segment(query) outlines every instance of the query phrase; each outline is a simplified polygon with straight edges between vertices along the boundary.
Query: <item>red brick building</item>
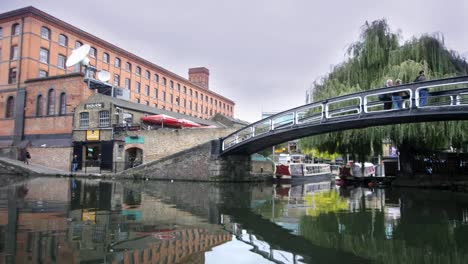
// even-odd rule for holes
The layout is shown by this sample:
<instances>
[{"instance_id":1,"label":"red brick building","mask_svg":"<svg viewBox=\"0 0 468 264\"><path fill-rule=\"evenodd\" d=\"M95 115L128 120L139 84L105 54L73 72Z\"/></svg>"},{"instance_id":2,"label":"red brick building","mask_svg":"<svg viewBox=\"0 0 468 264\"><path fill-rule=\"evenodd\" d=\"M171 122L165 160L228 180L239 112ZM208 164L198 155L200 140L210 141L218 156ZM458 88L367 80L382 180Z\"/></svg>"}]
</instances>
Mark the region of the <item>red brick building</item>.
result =
<instances>
[{"instance_id":1,"label":"red brick building","mask_svg":"<svg viewBox=\"0 0 468 264\"><path fill-rule=\"evenodd\" d=\"M187 79L133 54L37 9L33 7L24 8L0 14L0 146L18 145L22 140L29 140L36 146L47 144L65 146L71 142L71 138L74 108L81 102L87 99L94 91L90 90L84 82L80 66L66 67L65 62L72 50L84 44L89 44L91 48L89 55L91 65L100 70L107 70L111 76L110 83L127 91L131 101L193 117L208 119L218 113L232 117L234 109L234 102L214 92L209 89L209 70L203 67L189 69L189 75Z\"/></svg>"}]
</instances>

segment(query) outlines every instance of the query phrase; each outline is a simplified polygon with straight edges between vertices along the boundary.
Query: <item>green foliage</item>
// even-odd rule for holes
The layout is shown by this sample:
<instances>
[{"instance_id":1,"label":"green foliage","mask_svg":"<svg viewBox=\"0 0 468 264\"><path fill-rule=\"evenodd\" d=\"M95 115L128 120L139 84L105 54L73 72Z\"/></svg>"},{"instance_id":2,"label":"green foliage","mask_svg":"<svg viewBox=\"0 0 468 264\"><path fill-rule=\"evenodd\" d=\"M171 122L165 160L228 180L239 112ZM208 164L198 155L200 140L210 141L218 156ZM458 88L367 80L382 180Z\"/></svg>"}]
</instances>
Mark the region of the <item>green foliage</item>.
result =
<instances>
[{"instance_id":1,"label":"green foliage","mask_svg":"<svg viewBox=\"0 0 468 264\"><path fill-rule=\"evenodd\" d=\"M383 86L386 79L400 79L405 83L412 82L420 70L424 69L428 79L468 74L468 62L454 51L448 50L444 45L443 37L439 34L425 35L419 38L414 38L399 46L399 35L391 31L386 20L378 20L371 23L366 22L362 29L360 40L351 45L348 50L349 58L344 62L334 67L331 73L314 83L314 99L319 100ZM399 146L409 144L413 150L428 151L452 146L459 148L467 144L468 121L453 121L449 122L439 122L395 125L337 132L301 139L301 145L307 148L315 148L320 151L332 153L357 153L361 160L371 154L380 154L382 147L382 139L388 138L392 140Z\"/></svg>"}]
</instances>

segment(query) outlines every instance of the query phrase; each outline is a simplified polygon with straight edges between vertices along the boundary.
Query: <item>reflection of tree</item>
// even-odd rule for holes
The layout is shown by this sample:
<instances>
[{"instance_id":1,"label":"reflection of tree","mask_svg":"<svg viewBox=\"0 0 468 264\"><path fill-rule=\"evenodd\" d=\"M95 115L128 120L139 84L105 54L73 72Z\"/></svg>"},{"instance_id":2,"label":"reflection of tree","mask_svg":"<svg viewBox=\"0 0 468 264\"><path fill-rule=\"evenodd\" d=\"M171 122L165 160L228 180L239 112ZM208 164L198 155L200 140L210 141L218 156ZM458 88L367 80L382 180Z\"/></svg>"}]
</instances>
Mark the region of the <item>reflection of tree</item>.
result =
<instances>
[{"instance_id":1,"label":"reflection of tree","mask_svg":"<svg viewBox=\"0 0 468 264\"><path fill-rule=\"evenodd\" d=\"M465 247L468 243L468 227L450 221L448 217L451 208L446 209L433 204L419 201L420 205L413 200L406 203L412 205L402 212L402 217L398 221L386 219L384 212L377 210L366 210L362 209L357 212L349 213L333 211L320 213L313 216L304 216L300 218L300 235L318 245L342 250L383 263L465 263L468 256L468 251ZM446 205L447 200L440 204Z\"/></svg>"},{"instance_id":2,"label":"reflection of tree","mask_svg":"<svg viewBox=\"0 0 468 264\"><path fill-rule=\"evenodd\" d=\"M305 203L308 207L306 211L307 215L314 216L321 214L343 210L347 209L347 202L344 198L340 197L336 191L332 191L328 192L325 192L309 195L304 196Z\"/></svg>"}]
</instances>

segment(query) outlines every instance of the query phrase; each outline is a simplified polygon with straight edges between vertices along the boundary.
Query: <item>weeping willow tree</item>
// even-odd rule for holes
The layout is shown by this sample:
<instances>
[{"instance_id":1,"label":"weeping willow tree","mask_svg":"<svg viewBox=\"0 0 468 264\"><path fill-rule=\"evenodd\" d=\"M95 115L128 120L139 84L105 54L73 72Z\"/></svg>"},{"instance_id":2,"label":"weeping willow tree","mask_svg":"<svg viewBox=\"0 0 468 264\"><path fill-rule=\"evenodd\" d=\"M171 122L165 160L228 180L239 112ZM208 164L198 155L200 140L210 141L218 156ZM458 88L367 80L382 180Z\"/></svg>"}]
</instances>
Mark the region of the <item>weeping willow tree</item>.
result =
<instances>
[{"instance_id":1,"label":"weeping willow tree","mask_svg":"<svg viewBox=\"0 0 468 264\"><path fill-rule=\"evenodd\" d=\"M443 37L439 34L425 35L419 38L414 38L400 46L399 42L400 36L390 30L386 20L378 20L371 23L365 23L359 40L350 46L347 52L348 57L344 62L334 67L331 73L314 83L314 99L321 100L341 95L382 87L386 79L400 79L405 83L412 82L420 70L424 69L428 79L468 74L468 64L465 59L453 51L448 50L445 46ZM402 155L403 169L407 172L411 171L409 153L426 153L451 146L458 149L468 142L468 121L450 121L446 122L439 122L393 125L337 132L305 138L301 140L301 148L306 149L313 148L331 153L337 152L342 154L349 153L356 154L362 162L369 155L382 154L382 139L390 139L398 147Z\"/></svg>"}]
</instances>

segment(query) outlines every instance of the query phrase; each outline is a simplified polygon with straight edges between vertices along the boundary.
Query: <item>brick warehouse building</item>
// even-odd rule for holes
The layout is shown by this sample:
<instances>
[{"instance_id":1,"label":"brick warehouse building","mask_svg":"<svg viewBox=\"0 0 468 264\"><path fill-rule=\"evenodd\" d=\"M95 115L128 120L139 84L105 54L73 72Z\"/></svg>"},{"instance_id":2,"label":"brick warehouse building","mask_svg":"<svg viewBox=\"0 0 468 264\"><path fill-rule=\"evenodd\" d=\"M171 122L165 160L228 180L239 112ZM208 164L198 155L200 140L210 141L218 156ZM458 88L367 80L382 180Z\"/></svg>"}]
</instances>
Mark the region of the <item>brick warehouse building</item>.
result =
<instances>
[{"instance_id":1,"label":"brick warehouse building","mask_svg":"<svg viewBox=\"0 0 468 264\"><path fill-rule=\"evenodd\" d=\"M110 83L122 89L128 97L123 99L161 109L199 118L208 119L218 113L232 117L234 109L234 102L214 92L209 89L209 70L202 67L189 69L187 79L105 41L33 7L24 8L0 14L0 147L19 145L26 140L34 146L69 146L72 132L73 113L76 106L85 100L96 91L89 90L84 80L79 66L66 68L65 61L74 49L84 44L88 44L92 47L89 54L90 64L101 70L107 70L111 76Z\"/></svg>"}]
</instances>

